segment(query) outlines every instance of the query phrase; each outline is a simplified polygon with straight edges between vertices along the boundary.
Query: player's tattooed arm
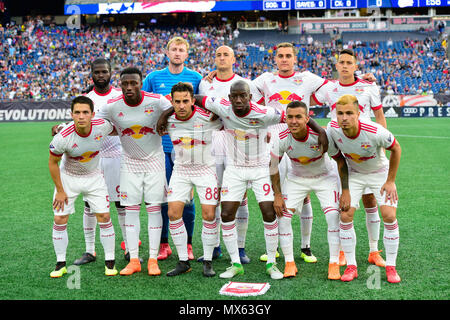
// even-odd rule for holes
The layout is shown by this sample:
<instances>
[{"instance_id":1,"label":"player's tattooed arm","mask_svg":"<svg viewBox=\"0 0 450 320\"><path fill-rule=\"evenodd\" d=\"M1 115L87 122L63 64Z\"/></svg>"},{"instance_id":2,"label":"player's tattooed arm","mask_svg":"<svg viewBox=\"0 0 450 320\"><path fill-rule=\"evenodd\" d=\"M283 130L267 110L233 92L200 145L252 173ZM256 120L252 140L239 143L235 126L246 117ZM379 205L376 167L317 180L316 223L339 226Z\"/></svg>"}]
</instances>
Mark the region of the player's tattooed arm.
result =
<instances>
[{"instance_id":1,"label":"player's tattooed arm","mask_svg":"<svg viewBox=\"0 0 450 320\"><path fill-rule=\"evenodd\" d=\"M167 127L168 119L174 112L174 108L172 107L170 107L162 113L157 123L156 128L157 131L160 136L167 134Z\"/></svg>"},{"instance_id":2,"label":"player's tattooed arm","mask_svg":"<svg viewBox=\"0 0 450 320\"><path fill-rule=\"evenodd\" d=\"M274 194L274 201L273 206L277 216L282 218L283 214L283 213L286 209L286 207L281 190L280 176L279 172L278 167L279 160L273 157L272 158L270 162L270 176L272 184L272 186Z\"/></svg>"},{"instance_id":3,"label":"player's tattooed arm","mask_svg":"<svg viewBox=\"0 0 450 320\"><path fill-rule=\"evenodd\" d=\"M341 183L342 193L340 197L339 198L339 207L341 211L348 211L350 208L350 196L348 178L348 167L345 159L341 153L339 151L338 155L334 156L333 157L333 158L337 163L338 170L340 178Z\"/></svg>"},{"instance_id":4,"label":"player's tattooed arm","mask_svg":"<svg viewBox=\"0 0 450 320\"><path fill-rule=\"evenodd\" d=\"M313 131L319 134L318 141L321 148L322 152L323 153L327 152L328 148L328 139L326 133L326 131L314 120L310 117L310 118L307 124Z\"/></svg>"}]
</instances>

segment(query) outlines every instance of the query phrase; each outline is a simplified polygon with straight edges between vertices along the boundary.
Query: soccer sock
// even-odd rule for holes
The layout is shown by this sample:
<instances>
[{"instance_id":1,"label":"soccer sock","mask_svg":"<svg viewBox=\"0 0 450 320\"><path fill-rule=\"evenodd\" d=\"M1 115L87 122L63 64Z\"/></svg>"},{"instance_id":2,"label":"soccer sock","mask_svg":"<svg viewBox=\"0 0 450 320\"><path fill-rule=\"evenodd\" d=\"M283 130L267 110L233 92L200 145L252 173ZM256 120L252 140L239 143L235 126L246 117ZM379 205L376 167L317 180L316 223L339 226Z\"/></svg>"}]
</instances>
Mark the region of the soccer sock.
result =
<instances>
[{"instance_id":1,"label":"soccer sock","mask_svg":"<svg viewBox=\"0 0 450 320\"><path fill-rule=\"evenodd\" d=\"M186 204L183 210L183 219L186 229L188 237L187 242L187 243L191 243L192 241L192 237L194 232L195 218L195 204L193 199L188 203Z\"/></svg>"},{"instance_id":2,"label":"soccer sock","mask_svg":"<svg viewBox=\"0 0 450 320\"><path fill-rule=\"evenodd\" d=\"M312 210L311 201L306 199L304 200L309 202L304 203L301 212L300 216L301 226L301 248L309 248L310 246L311 233L312 229L313 218L313 214Z\"/></svg>"},{"instance_id":3,"label":"soccer sock","mask_svg":"<svg viewBox=\"0 0 450 320\"><path fill-rule=\"evenodd\" d=\"M91 212L90 207L86 206L84 207L83 222L83 227L85 239L86 248L86 252L91 253L93 256L95 252L95 244L96 230L97 222L96 215L92 213Z\"/></svg>"},{"instance_id":4,"label":"soccer sock","mask_svg":"<svg viewBox=\"0 0 450 320\"><path fill-rule=\"evenodd\" d=\"M139 248L138 243L139 239L140 217L139 218L140 210L140 205L136 205L132 206L128 206L125 208L126 212L125 222L126 224L126 230L128 250L131 259L137 259L139 254Z\"/></svg>"},{"instance_id":5,"label":"soccer sock","mask_svg":"<svg viewBox=\"0 0 450 320\"><path fill-rule=\"evenodd\" d=\"M188 261L187 240L187 234L184 222L182 218L174 221L169 221L169 230L174 244L177 250L178 256L180 261Z\"/></svg>"},{"instance_id":6,"label":"soccer sock","mask_svg":"<svg viewBox=\"0 0 450 320\"><path fill-rule=\"evenodd\" d=\"M293 235L291 219L292 219L292 212L286 210L281 218L279 218L279 236L280 246L282 250L283 254L285 258L285 262L289 262L294 261L293 248Z\"/></svg>"},{"instance_id":7,"label":"soccer sock","mask_svg":"<svg viewBox=\"0 0 450 320\"><path fill-rule=\"evenodd\" d=\"M208 221L203 219L202 236L201 235L202 240L204 255L203 253L204 260L208 261L212 261L212 259L213 251L217 241L218 229L219 231L218 226L216 220Z\"/></svg>"},{"instance_id":8,"label":"soccer sock","mask_svg":"<svg viewBox=\"0 0 450 320\"><path fill-rule=\"evenodd\" d=\"M105 261L114 260L115 258L115 234L113 225L110 219L109 221L105 223L100 223L99 221L100 235L100 240L104 249L105 259Z\"/></svg>"},{"instance_id":9,"label":"soccer sock","mask_svg":"<svg viewBox=\"0 0 450 320\"><path fill-rule=\"evenodd\" d=\"M234 220L229 222L223 222L222 220L222 235L223 241L226 247L230 257L232 263L241 263L240 260L237 242L237 238L236 221Z\"/></svg>"},{"instance_id":10,"label":"soccer sock","mask_svg":"<svg viewBox=\"0 0 450 320\"><path fill-rule=\"evenodd\" d=\"M61 262L66 261L66 252L68 244L67 224L57 225L59 224L54 223L53 225L53 229L52 236L55 254L56 254L57 262Z\"/></svg>"},{"instance_id":11,"label":"soccer sock","mask_svg":"<svg viewBox=\"0 0 450 320\"><path fill-rule=\"evenodd\" d=\"M396 266L396 261L399 245L399 232L398 223L396 219L393 223L384 222L384 236L383 241L386 252L386 266Z\"/></svg>"},{"instance_id":12,"label":"soccer sock","mask_svg":"<svg viewBox=\"0 0 450 320\"><path fill-rule=\"evenodd\" d=\"M366 227L368 232L368 236L370 252L378 251L378 244L380 229L380 220L378 211L378 207L377 206L373 208L365 208L366 218Z\"/></svg>"},{"instance_id":13,"label":"soccer sock","mask_svg":"<svg viewBox=\"0 0 450 320\"><path fill-rule=\"evenodd\" d=\"M118 219L120 227L122 233L122 237L125 244L125 252L127 252L128 248L126 234L126 222L125 224L126 211L124 207L116 207L118 215Z\"/></svg>"},{"instance_id":14,"label":"soccer sock","mask_svg":"<svg viewBox=\"0 0 450 320\"><path fill-rule=\"evenodd\" d=\"M339 231L339 235L342 248L344 252L347 262L347 266L352 265L357 266L355 255L356 245L356 236L355 231L353 226L353 222L345 223L340 221Z\"/></svg>"},{"instance_id":15,"label":"soccer sock","mask_svg":"<svg viewBox=\"0 0 450 320\"><path fill-rule=\"evenodd\" d=\"M161 240L161 243L168 243L169 229L168 207L168 203L165 203L161 204L161 212L163 224L162 222Z\"/></svg>"},{"instance_id":16,"label":"soccer sock","mask_svg":"<svg viewBox=\"0 0 450 320\"><path fill-rule=\"evenodd\" d=\"M241 203L238 209L237 208L236 218L237 238L238 244L238 248L245 248L246 235L248 228L248 219L249 215L248 206L248 201L247 196Z\"/></svg>"},{"instance_id":17,"label":"soccer sock","mask_svg":"<svg viewBox=\"0 0 450 320\"><path fill-rule=\"evenodd\" d=\"M338 263L339 261L340 240L339 237L339 213L337 209L333 208L324 208L325 217L327 222L328 230L327 234L327 238L329 246L329 253L330 257L329 259L329 263Z\"/></svg>"},{"instance_id":18,"label":"soccer sock","mask_svg":"<svg viewBox=\"0 0 450 320\"><path fill-rule=\"evenodd\" d=\"M148 214L148 226L149 248L149 258L154 259L158 256L161 238L162 226L161 205L157 204L146 204L146 210Z\"/></svg>"},{"instance_id":19,"label":"soccer sock","mask_svg":"<svg viewBox=\"0 0 450 320\"><path fill-rule=\"evenodd\" d=\"M267 263L274 263L276 260L276 253L278 245L278 222L276 218L275 217L275 221L269 222L264 221L264 234L266 246L266 250L268 258Z\"/></svg>"},{"instance_id":20,"label":"soccer sock","mask_svg":"<svg viewBox=\"0 0 450 320\"><path fill-rule=\"evenodd\" d=\"M221 221L221 209L220 204L218 204L215 210L215 219L217 226L217 236L215 246L216 247L220 246L220 239Z\"/></svg>"}]
</instances>

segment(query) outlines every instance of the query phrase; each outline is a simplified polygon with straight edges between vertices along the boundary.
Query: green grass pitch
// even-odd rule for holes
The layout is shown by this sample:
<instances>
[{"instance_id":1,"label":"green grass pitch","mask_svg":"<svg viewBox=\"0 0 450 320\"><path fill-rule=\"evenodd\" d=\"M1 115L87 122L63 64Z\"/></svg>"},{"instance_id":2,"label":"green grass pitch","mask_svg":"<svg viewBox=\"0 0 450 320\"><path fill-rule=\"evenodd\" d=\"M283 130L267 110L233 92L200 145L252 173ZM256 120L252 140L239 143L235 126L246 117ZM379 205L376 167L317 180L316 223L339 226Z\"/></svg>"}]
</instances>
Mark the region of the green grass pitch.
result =
<instances>
[{"instance_id":1,"label":"green grass pitch","mask_svg":"<svg viewBox=\"0 0 450 320\"><path fill-rule=\"evenodd\" d=\"M388 127L396 136L402 147L402 157L397 179L397 187L400 199L397 215L400 229L400 246L396 267L403 281L399 284L388 284L383 269L371 268L367 261L368 246L364 212L359 208L355 216L355 227L357 235L357 257L359 278L350 283L327 280L328 248L326 237L326 222L316 197L311 195L314 214L311 247L318 260L316 264L308 264L300 260L300 226L298 216L293 217L295 259L300 272L296 278L274 281L265 274L264 264L257 259L265 250L262 219L253 194L249 192L250 215L246 249L252 261L245 267L245 275L232 280L246 282L269 282L271 287L265 295L247 299L283 300L446 300L450 297L449 264L450 240L449 236L450 180L450 119L440 118L388 119ZM1 187L0 208L1 215L0 232L0 300L108 300L112 299L129 300L235 300L239 298L218 295L220 288L229 281L217 277L207 279L202 276L200 263L192 262L193 272L174 278L165 277L165 273L174 267L177 260L176 250L168 260L159 263L162 273L158 278L146 275L146 263L141 273L126 277L104 277L103 251L97 230L97 261L59 279L50 279L49 274L56 262L51 238L53 218L51 207L53 185L47 168L51 122L43 123L1 123L0 128L0 143L2 152L0 156ZM84 238L82 230L82 202L78 198L77 207L78 212L70 217L68 226L69 242L67 257L68 267L84 250ZM120 247L121 235L116 210L112 207L111 216L116 232L116 261L119 271L126 265ZM200 206L196 197L197 216L193 244L196 257L202 255ZM141 211L141 238L143 242L140 253L146 262L148 255L147 216ZM217 273L223 272L229 265L229 258L223 245L224 256L213 263ZM284 270L284 259L282 255L278 259L280 270ZM382 241L382 226L378 248L384 249ZM324 126L326 119L319 119Z\"/></svg>"}]
</instances>

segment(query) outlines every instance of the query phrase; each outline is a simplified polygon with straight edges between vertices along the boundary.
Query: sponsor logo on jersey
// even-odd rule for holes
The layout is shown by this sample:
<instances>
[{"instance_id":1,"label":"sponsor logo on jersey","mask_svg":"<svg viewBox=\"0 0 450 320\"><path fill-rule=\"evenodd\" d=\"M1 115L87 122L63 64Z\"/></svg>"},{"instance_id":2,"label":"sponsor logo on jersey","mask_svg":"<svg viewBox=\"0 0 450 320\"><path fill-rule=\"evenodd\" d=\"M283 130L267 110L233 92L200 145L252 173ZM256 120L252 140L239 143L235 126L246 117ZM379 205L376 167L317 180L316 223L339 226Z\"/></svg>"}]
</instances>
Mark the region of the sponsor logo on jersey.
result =
<instances>
[{"instance_id":1,"label":"sponsor logo on jersey","mask_svg":"<svg viewBox=\"0 0 450 320\"><path fill-rule=\"evenodd\" d=\"M205 141L191 138L189 137L181 137L177 139L172 141L173 145L178 145L185 149L191 149L196 146L199 145L205 145L207 144Z\"/></svg>"},{"instance_id":2,"label":"sponsor logo on jersey","mask_svg":"<svg viewBox=\"0 0 450 320\"><path fill-rule=\"evenodd\" d=\"M99 151L91 152L93 151L88 151L79 156L69 157L72 159L76 161L78 161L84 163L88 162L95 158L99 153Z\"/></svg>"},{"instance_id":3,"label":"sponsor logo on jersey","mask_svg":"<svg viewBox=\"0 0 450 320\"><path fill-rule=\"evenodd\" d=\"M249 133L245 131L237 129L233 130L231 129L227 129L227 132L233 136L236 140L243 141L248 140L252 138L257 139L259 138L259 135L251 133Z\"/></svg>"},{"instance_id":4,"label":"sponsor logo on jersey","mask_svg":"<svg viewBox=\"0 0 450 320\"><path fill-rule=\"evenodd\" d=\"M139 139L148 134L156 134L156 133L153 128L151 128L146 126L134 125L129 128L123 129L121 135L124 136L130 136L134 138L135 139Z\"/></svg>"},{"instance_id":5,"label":"sponsor logo on jersey","mask_svg":"<svg viewBox=\"0 0 450 320\"><path fill-rule=\"evenodd\" d=\"M297 162L303 165L309 165L309 164L318 160L322 158L322 155L320 155L320 156L312 158L306 157L304 156L296 158L290 158L295 162Z\"/></svg>"},{"instance_id":6,"label":"sponsor logo on jersey","mask_svg":"<svg viewBox=\"0 0 450 320\"><path fill-rule=\"evenodd\" d=\"M281 91L281 92L273 94L274 95L269 96L268 103L272 102L273 101L278 102L282 104L287 104L293 101L302 101L302 100L304 96L301 97L298 95L289 91Z\"/></svg>"},{"instance_id":7,"label":"sponsor logo on jersey","mask_svg":"<svg viewBox=\"0 0 450 320\"><path fill-rule=\"evenodd\" d=\"M366 157L353 153L347 154L349 153L344 153L345 157L357 163L361 163L368 160L376 158L375 157L375 155L370 156L366 156Z\"/></svg>"}]
</instances>

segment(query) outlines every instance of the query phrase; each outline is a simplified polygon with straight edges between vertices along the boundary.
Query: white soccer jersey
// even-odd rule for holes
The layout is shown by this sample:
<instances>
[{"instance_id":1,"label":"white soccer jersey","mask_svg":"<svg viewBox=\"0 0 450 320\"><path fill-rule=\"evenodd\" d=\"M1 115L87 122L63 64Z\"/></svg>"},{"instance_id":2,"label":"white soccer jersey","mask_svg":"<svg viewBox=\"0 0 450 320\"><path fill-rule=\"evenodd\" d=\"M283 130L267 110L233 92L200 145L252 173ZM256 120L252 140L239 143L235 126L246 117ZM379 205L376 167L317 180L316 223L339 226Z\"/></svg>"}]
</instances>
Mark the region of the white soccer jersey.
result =
<instances>
[{"instance_id":1,"label":"white soccer jersey","mask_svg":"<svg viewBox=\"0 0 450 320\"><path fill-rule=\"evenodd\" d=\"M220 120L210 121L212 115L213 114L195 106L192 115L187 119L183 120L178 118L175 113L168 118L167 130L171 138L174 147L175 157L173 170L181 175L190 176L199 176L207 174L215 174L215 161L211 154L211 149L212 133L222 127Z\"/></svg>"},{"instance_id":2,"label":"white soccer jersey","mask_svg":"<svg viewBox=\"0 0 450 320\"><path fill-rule=\"evenodd\" d=\"M267 72L254 79L253 82L260 92L263 94L265 105L270 106L280 111L285 111L287 104L293 101L303 101L309 109L311 95L325 83L328 81L308 71L303 72L295 72L290 76L285 77L280 75L274 75L273 73Z\"/></svg>"},{"instance_id":3,"label":"white soccer jersey","mask_svg":"<svg viewBox=\"0 0 450 320\"><path fill-rule=\"evenodd\" d=\"M376 83L358 79L354 83L346 85L342 84L337 80L331 80L329 81L313 94L313 99L320 105L328 105L330 108L330 119L336 121L336 103L341 96L347 94L353 95L357 98L361 112L360 119L365 120L371 120L370 114L370 110L377 110L383 107L382 106L379 89Z\"/></svg>"},{"instance_id":4,"label":"white soccer jersey","mask_svg":"<svg viewBox=\"0 0 450 320\"><path fill-rule=\"evenodd\" d=\"M224 80L214 77L212 83L206 80L201 80L199 87L199 94L205 96L219 98L223 98L227 99L230 92L231 85L237 81L242 80L248 83L250 88L250 92L252 95L252 101L259 103L263 97L262 95L251 80L242 77L234 73L231 78Z\"/></svg>"},{"instance_id":5,"label":"white soccer jersey","mask_svg":"<svg viewBox=\"0 0 450 320\"><path fill-rule=\"evenodd\" d=\"M64 156L59 169L69 175L78 176L92 175L100 173L99 164L99 154L103 144L105 137L113 131L113 127L111 123L102 119L92 119L90 134L83 136L76 132L74 121L70 123L54 137L50 145L50 153L55 156Z\"/></svg>"},{"instance_id":6,"label":"white soccer jersey","mask_svg":"<svg viewBox=\"0 0 450 320\"><path fill-rule=\"evenodd\" d=\"M171 107L170 101L163 96L142 91L142 99L140 103L136 105L128 105L125 101L123 95L111 100L105 105L101 107L98 113L98 117L110 120L116 128L120 139L123 151L122 153L121 164L121 168L134 173L145 172L156 172L164 169L164 156L161 142L161 138L156 131L156 124L162 112Z\"/></svg>"},{"instance_id":7,"label":"white soccer jersey","mask_svg":"<svg viewBox=\"0 0 450 320\"><path fill-rule=\"evenodd\" d=\"M295 179L296 177L315 178L329 174L333 168L329 155L333 156L339 153L332 143L329 144L328 153L321 154L318 139L318 134L308 127L307 128L307 134L303 140L296 139L292 134L289 129L287 129L279 133L278 139L274 141L271 152L272 157L278 158L278 160L281 160L285 152L291 161L291 165L288 172L288 177Z\"/></svg>"},{"instance_id":8,"label":"white soccer jersey","mask_svg":"<svg viewBox=\"0 0 450 320\"><path fill-rule=\"evenodd\" d=\"M250 102L250 108L249 113L241 117L236 115L232 109L231 102L223 98L219 99L205 97L203 104L208 110L216 114L221 118L225 131L227 165L249 167L263 167L267 166L269 161L268 152L268 145L266 138L269 125L270 126L284 121L285 115L284 111L280 112L273 108L263 106Z\"/></svg>"},{"instance_id":9,"label":"white soccer jersey","mask_svg":"<svg viewBox=\"0 0 450 320\"><path fill-rule=\"evenodd\" d=\"M369 173L386 172L389 167L389 162L382 148L390 149L395 143L395 138L392 133L377 123L360 120L358 133L356 137L352 138L347 137L335 121L331 121L328 125L327 130L335 144L347 160L349 171L368 174Z\"/></svg>"},{"instance_id":10,"label":"white soccer jersey","mask_svg":"<svg viewBox=\"0 0 450 320\"><path fill-rule=\"evenodd\" d=\"M107 103L108 100L115 98L121 95L122 93L121 89L117 88L111 86L109 91L103 94L96 91L95 88L85 95L91 99L94 103L94 112L96 113L99 111L100 107ZM119 158L121 155L121 147L120 140L118 136L107 136L103 144L100 154L101 158Z\"/></svg>"}]
</instances>

